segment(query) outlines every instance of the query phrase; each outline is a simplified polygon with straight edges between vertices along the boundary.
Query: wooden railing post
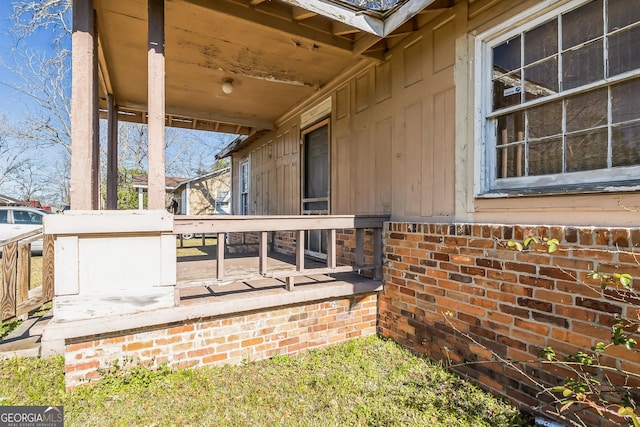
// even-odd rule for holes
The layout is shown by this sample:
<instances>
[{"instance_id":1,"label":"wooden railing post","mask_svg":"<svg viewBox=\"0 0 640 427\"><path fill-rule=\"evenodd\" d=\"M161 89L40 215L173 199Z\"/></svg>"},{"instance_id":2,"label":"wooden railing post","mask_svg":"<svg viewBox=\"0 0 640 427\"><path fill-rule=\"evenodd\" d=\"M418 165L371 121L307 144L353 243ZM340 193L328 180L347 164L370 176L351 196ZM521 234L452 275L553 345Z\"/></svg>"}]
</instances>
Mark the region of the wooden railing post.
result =
<instances>
[{"instance_id":1,"label":"wooden railing post","mask_svg":"<svg viewBox=\"0 0 640 427\"><path fill-rule=\"evenodd\" d=\"M383 248L382 235L382 228L377 228L373 230L373 243L374 259L373 263L376 265L374 273L374 280L382 280L383 276L382 267L382 252Z\"/></svg>"},{"instance_id":2,"label":"wooden railing post","mask_svg":"<svg viewBox=\"0 0 640 427\"><path fill-rule=\"evenodd\" d=\"M43 278L42 287L43 285L42 293L43 303L53 300L54 296L54 239L53 235L44 235L43 240Z\"/></svg>"},{"instance_id":3,"label":"wooden railing post","mask_svg":"<svg viewBox=\"0 0 640 427\"><path fill-rule=\"evenodd\" d=\"M17 265L18 246L17 242L7 244L3 247L2 260L3 258L2 269L2 293L0 297L0 320L3 321L16 315L16 284L18 263Z\"/></svg>"},{"instance_id":4,"label":"wooden railing post","mask_svg":"<svg viewBox=\"0 0 640 427\"><path fill-rule=\"evenodd\" d=\"M225 233L217 233L217 261L216 265L217 269L217 279L221 281L224 277L224 265L225 243Z\"/></svg>"},{"instance_id":5,"label":"wooden railing post","mask_svg":"<svg viewBox=\"0 0 640 427\"><path fill-rule=\"evenodd\" d=\"M19 246L18 251L18 262L17 281L16 304L19 304L27 300L31 282L31 244L24 244Z\"/></svg>"},{"instance_id":6,"label":"wooden railing post","mask_svg":"<svg viewBox=\"0 0 640 427\"><path fill-rule=\"evenodd\" d=\"M365 229L359 227L356 231L356 248L355 259L356 267L359 267L365 265L364 258L364 245Z\"/></svg>"},{"instance_id":7,"label":"wooden railing post","mask_svg":"<svg viewBox=\"0 0 640 427\"><path fill-rule=\"evenodd\" d=\"M259 274L264 275L267 273L267 258L268 256L267 251L268 231L261 231L259 238Z\"/></svg>"},{"instance_id":8,"label":"wooden railing post","mask_svg":"<svg viewBox=\"0 0 640 427\"><path fill-rule=\"evenodd\" d=\"M327 232L327 267L331 269L336 269L336 229L328 229Z\"/></svg>"}]
</instances>

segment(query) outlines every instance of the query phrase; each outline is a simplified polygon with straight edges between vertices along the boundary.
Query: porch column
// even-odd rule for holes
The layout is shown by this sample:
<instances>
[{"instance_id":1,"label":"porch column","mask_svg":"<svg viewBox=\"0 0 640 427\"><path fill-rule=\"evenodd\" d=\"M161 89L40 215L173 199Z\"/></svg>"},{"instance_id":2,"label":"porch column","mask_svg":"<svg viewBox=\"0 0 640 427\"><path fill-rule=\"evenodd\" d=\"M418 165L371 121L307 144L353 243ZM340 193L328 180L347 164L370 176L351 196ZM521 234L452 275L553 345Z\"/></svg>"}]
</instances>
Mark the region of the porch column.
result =
<instances>
[{"instance_id":1,"label":"porch column","mask_svg":"<svg viewBox=\"0 0 640 427\"><path fill-rule=\"evenodd\" d=\"M164 48L164 0L148 0L148 210L165 209L165 154L164 150L165 128L165 71Z\"/></svg>"},{"instance_id":2,"label":"porch column","mask_svg":"<svg viewBox=\"0 0 640 427\"><path fill-rule=\"evenodd\" d=\"M112 94L107 95L108 109L108 125L107 136L108 140L107 149L107 192L107 209L112 210L117 210L118 163L117 162L118 156L118 121L117 108Z\"/></svg>"},{"instance_id":3,"label":"porch column","mask_svg":"<svg viewBox=\"0 0 640 427\"><path fill-rule=\"evenodd\" d=\"M138 210L142 210L144 209L143 194L143 190L142 188L138 188Z\"/></svg>"},{"instance_id":4,"label":"porch column","mask_svg":"<svg viewBox=\"0 0 640 427\"><path fill-rule=\"evenodd\" d=\"M71 144L72 148L71 165L70 195L71 209L96 210L99 206L99 137L98 102L97 43L95 24L95 18L92 0L72 0L73 18L72 51Z\"/></svg>"}]
</instances>

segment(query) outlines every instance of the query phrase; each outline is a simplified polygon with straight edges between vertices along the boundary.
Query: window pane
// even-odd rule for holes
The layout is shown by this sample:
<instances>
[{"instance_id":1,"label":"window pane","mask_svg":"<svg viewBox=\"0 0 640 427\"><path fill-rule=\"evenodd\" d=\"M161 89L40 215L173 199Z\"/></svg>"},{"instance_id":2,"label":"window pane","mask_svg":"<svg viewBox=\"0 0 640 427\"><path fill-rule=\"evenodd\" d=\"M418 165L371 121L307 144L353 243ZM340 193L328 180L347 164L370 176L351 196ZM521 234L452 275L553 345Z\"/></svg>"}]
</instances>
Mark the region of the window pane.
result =
<instances>
[{"instance_id":1,"label":"window pane","mask_svg":"<svg viewBox=\"0 0 640 427\"><path fill-rule=\"evenodd\" d=\"M525 64L526 65L558 53L558 40L557 19L556 19L540 26L530 31L525 33L525 42L524 46Z\"/></svg>"},{"instance_id":2,"label":"window pane","mask_svg":"<svg viewBox=\"0 0 640 427\"><path fill-rule=\"evenodd\" d=\"M497 145L505 145L513 142L524 141L524 116L523 112L518 112L509 114L496 118L498 140Z\"/></svg>"},{"instance_id":3,"label":"window pane","mask_svg":"<svg viewBox=\"0 0 640 427\"><path fill-rule=\"evenodd\" d=\"M561 134L562 130L562 104L558 101L529 109L527 112L528 134L528 138L540 138L548 136L557 135Z\"/></svg>"},{"instance_id":4,"label":"window pane","mask_svg":"<svg viewBox=\"0 0 640 427\"><path fill-rule=\"evenodd\" d=\"M640 21L640 1L618 0L608 0L608 18L609 24L608 31L613 31L624 27L630 24Z\"/></svg>"},{"instance_id":5,"label":"window pane","mask_svg":"<svg viewBox=\"0 0 640 427\"><path fill-rule=\"evenodd\" d=\"M520 73L516 72L508 75L501 76L493 82L493 109L495 110L506 107L519 104L521 103L521 80Z\"/></svg>"},{"instance_id":6,"label":"window pane","mask_svg":"<svg viewBox=\"0 0 640 427\"><path fill-rule=\"evenodd\" d=\"M640 54L638 54L638 46L640 46L640 27L633 27L633 28L614 34L609 37L609 75L612 76L632 70L640 68Z\"/></svg>"},{"instance_id":7,"label":"window pane","mask_svg":"<svg viewBox=\"0 0 640 427\"><path fill-rule=\"evenodd\" d=\"M42 225L42 216L32 212L30 212L28 213L29 217L29 224L40 225Z\"/></svg>"},{"instance_id":8,"label":"window pane","mask_svg":"<svg viewBox=\"0 0 640 427\"><path fill-rule=\"evenodd\" d=\"M636 123L634 124L628 124L612 128L612 147L613 153L612 166L628 166L640 164L640 123Z\"/></svg>"},{"instance_id":9,"label":"window pane","mask_svg":"<svg viewBox=\"0 0 640 427\"><path fill-rule=\"evenodd\" d=\"M640 78L632 81L626 82L611 87L612 101L612 123L619 123L640 118Z\"/></svg>"},{"instance_id":10,"label":"window pane","mask_svg":"<svg viewBox=\"0 0 640 427\"><path fill-rule=\"evenodd\" d=\"M497 149L497 174L498 178L506 178L522 176L524 175L524 163L523 144L517 144L503 147Z\"/></svg>"},{"instance_id":11,"label":"window pane","mask_svg":"<svg viewBox=\"0 0 640 427\"><path fill-rule=\"evenodd\" d=\"M563 89L565 90L581 86L598 80L603 79L603 41L601 39L574 50L563 53L562 57L563 65Z\"/></svg>"},{"instance_id":12,"label":"window pane","mask_svg":"<svg viewBox=\"0 0 640 427\"><path fill-rule=\"evenodd\" d=\"M612 149L613 153L612 166L628 166L640 164L640 123L636 123L634 124L628 124L612 128Z\"/></svg>"},{"instance_id":13,"label":"window pane","mask_svg":"<svg viewBox=\"0 0 640 427\"><path fill-rule=\"evenodd\" d=\"M576 46L603 35L602 0L597 0L589 3L572 11L562 15L562 42L563 50Z\"/></svg>"},{"instance_id":14,"label":"window pane","mask_svg":"<svg viewBox=\"0 0 640 427\"><path fill-rule=\"evenodd\" d=\"M593 131L567 136L566 163L566 171L569 172L602 169L607 167L607 131L606 130Z\"/></svg>"},{"instance_id":15,"label":"window pane","mask_svg":"<svg viewBox=\"0 0 640 427\"><path fill-rule=\"evenodd\" d=\"M8 223L8 218L7 211L3 210L0 210L0 224L4 224Z\"/></svg>"},{"instance_id":16,"label":"window pane","mask_svg":"<svg viewBox=\"0 0 640 427\"><path fill-rule=\"evenodd\" d=\"M493 48L493 62L494 70L501 73L506 73L515 70L521 66L521 49L520 36L518 36L504 43Z\"/></svg>"},{"instance_id":17,"label":"window pane","mask_svg":"<svg viewBox=\"0 0 640 427\"><path fill-rule=\"evenodd\" d=\"M558 78L557 57L555 57L550 59L528 67L524 69L525 89L525 99L529 100L554 94L558 92Z\"/></svg>"},{"instance_id":18,"label":"window pane","mask_svg":"<svg viewBox=\"0 0 640 427\"><path fill-rule=\"evenodd\" d=\"M562 138L552 138L528 143L528 175L532 176L537 175L554 174L562 172Z\"/></svg>"},{"instance_id":19,"label":"window pane","mask_svg":"<svg viewBox=\"0 0 640 427\"><path fill-rule=\"evenodd\" d=\"M607 124L607 89L604 88L599 90L578 95L567 99L566 104L566 128L567 132L573 132L587 129L605 125Z\"/></svg>"}]
</instances>

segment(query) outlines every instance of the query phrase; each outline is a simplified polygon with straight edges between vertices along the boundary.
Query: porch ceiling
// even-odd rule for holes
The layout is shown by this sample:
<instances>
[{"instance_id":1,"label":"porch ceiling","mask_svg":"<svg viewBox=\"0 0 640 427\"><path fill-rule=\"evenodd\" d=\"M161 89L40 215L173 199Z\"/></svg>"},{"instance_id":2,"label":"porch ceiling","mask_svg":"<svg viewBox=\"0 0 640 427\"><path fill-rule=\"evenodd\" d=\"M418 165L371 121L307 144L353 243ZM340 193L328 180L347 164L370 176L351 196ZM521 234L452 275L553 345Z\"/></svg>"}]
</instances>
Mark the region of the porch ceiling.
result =
<instances>
[{"instance_id":1,"label":"porch ceiling","mask_svg":"<svg viewBox=\"0 0 640 427\"><path fill-rule=\"evenodd\" d=\"M273 129L275 120L292 107L308 97L362 57L383 58L391 39L405 37L417 28L411 21L418 12L415 6L449 7L454 1L436 0L400 0L394 9L396 13L363 12L366 19L351 20L361 12L335 1L313 0L165 0L166 124L171 126L249 135L259 129ZM113 95L123 121L146 122L147 100L147 0L93 0L97 18L101 108L106 110L106 93ZM362 26L362 22L384 23L390 19L385 38ZM233 79L233 92L227 95L222 92L224 79ZM345 14L336 16L341 7ZM413 4L412 9L406 9L407 4Z\"/></svg>"}]
</instances>

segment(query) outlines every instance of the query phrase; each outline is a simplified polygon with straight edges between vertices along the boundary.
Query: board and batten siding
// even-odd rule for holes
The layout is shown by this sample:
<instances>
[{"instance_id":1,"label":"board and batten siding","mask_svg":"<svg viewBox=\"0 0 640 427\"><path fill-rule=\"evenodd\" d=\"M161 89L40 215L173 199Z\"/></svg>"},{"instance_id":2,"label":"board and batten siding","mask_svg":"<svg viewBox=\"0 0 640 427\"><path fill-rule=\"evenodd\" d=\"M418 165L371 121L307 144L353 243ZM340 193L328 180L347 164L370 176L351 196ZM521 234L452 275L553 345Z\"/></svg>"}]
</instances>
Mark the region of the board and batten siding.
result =
<instances>
[{"instance_id":1,"label":"board and batten siding","mask_svg":"<svg viewBox=\"0 0 640 427\"><path fill-rule=\"evenodd\" d=\"M333 102L330 128L331 214L390 214L401 218L449 217L454 215L455 91L454 87L455 39L458 23L453 9L427 16L432 20L413 36L393 48L388 60L379 64L371 65L347 78L330 93ZM249 157L251 168L251 214L298 214L300 210L300 138L299 117L296 117L234 155L234 187L238 186L237 171L241 161Z\"/></svg>"},{"instance_id":2,"label":"board and batten siding","mask_svg":"<svg viewBox=\"0 0 640 427\"><path fill-rule=\"evenodd\" d=\"M389 214L393 220L443 220L520 223L566 223L568 213L574 225L597 224L624 224L637 222L637 214L629 209L640 205L640 196L637 192L617 193L607 192L583 195L477 198L474 194L475 177L481 165L477 158L474 111L476 86L475 65L474 37L526 11L539 3L533 0L471 0L458 2L454 7L420 14L417 19L418 30L408 38L389 39L390 48L386 61L355 68L330 84L331 89L323 90L301 112L311 109L330 96L332 101L330 132L331 214ZM301 135L300 114L286 117L276 131L269 133L234 155L235 172L241 158L251 158L251 214L300 214ZM238 182L234 172L234 190Z\"/></svg>"}]
</instances>

